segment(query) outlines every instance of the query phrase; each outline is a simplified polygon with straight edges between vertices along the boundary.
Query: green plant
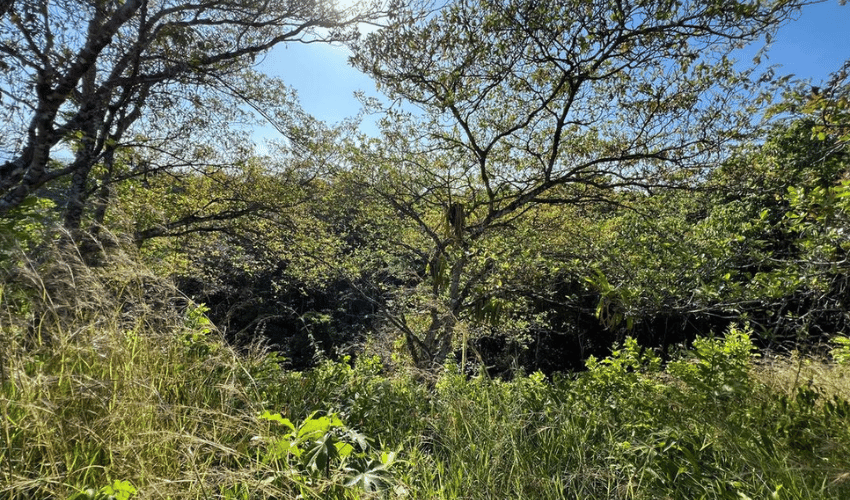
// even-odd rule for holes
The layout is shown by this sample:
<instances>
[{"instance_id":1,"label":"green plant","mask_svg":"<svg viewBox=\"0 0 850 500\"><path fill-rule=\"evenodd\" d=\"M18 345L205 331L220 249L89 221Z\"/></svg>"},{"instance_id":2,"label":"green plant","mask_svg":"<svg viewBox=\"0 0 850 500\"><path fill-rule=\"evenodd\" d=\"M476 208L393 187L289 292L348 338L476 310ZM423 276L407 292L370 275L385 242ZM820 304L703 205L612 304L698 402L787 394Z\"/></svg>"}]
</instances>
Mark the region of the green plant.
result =
<instances>
[{"instance_id":1,"label":"green plant","mask_svg":"<svg viewBox=\"0 0 850 500\"><path fill-rule=\"evenodd\" d=\"M45 241L50 226L49 221L55 217L55 203L49 199L29 196L20 205L0 216L0 266L5 267L6 262L21 254L14 253L20 249L31 252L36 246Z\"/></svg>"},{"instance_id":2,"label":"green plant","mask_svg":"<svg viewBox=\"0 0 850 500\"><path fill-rule=\"evenodd\" d=\"M750 337L751 332L749 328L740 329L731 325L722 338L710 338L698 337L693 343L693 350L686 352L684 358L667 364L667 372L707 397L716 397L740 394L751 386L749 374L752 359L757 356Z\"/></svg>"},{"instance_id":3,"label":"green plant","mask_svg":"<svg viewBox=\"0 0 850 500\"><path fill-rule=\"evenodd\" d=\"M281 436L275 436L268 442L262 457L262 462L275 465L278 470L288 474L294 470L295 481L312 488L321 487L321 480L330 480L335 487L341 482L346 488L357 488L369 492L382 491L388 489L392 483L392 475L389 470L395 461L395 453L381 451L379 445L372 439L347 427L336 414L321 415L315 411L297 427L287 418L265 411L259 419L277 423L287 431Z\"/></svg>"},{"instance_id":4,"label":"green plant","mask_svg":"<svg viewBox=\"0 0 850 500\"><path fill-rule=\"evenodd\" d=\"M835 346L830 352L834 362L840 365L845 365L850 364L850 338L839 335L832 338L831 341Z\"/></svg>"},{"instance_id":5,"label":"green plant","mask_svg":"<svg viewBox=\"0 0 850 500\"><path fill-rule=\"evenodd\" d=\"M137 490L127 481L114 480L110 485L107 485L97 490L90 488L70 496L67 500L127 500L132 496L137 494Z\"/></svg>"},{"instance_id":6,"label":"green plant","mask_svg":"<svg viewBox=\"0 0 850 500\"><path fill-rule=\"evenodd\" d=\"M650 349L645 349L638 344L637 340L631 337L627 337L622 347L615 345L610 355L604 359L598 360L592 355L585 361L588 372L582 379L591 385L607 392L613 390L623 391L629 393L641 386L646 386L650 387L654 385L645 375L653 374L659 372L661 367L661 359Z\"/></svg>"}]
</instances>

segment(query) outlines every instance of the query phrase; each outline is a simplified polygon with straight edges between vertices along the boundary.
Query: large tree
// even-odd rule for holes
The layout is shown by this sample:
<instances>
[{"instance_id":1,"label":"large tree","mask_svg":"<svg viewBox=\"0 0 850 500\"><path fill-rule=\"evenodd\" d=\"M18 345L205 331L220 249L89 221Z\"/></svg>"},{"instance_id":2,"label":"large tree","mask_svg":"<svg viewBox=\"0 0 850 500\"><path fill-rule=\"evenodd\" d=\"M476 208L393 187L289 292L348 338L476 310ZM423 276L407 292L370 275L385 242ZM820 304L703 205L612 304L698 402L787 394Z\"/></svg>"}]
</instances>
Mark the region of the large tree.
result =
<instances>
[{"instance_id":1,"label":"large tree","mask_svg":"<svg viewBox=\"0 0 850 500\"><path fill-rule=\"evenodd\" d=\"M12 210L39 188L61 185L64 223L70 229L79 229L85 208L96 198L103 206L111 184L130 175L143 176L154 170L231 165L245 158L245 151L231 140L227 125L241 118L233 115L253 108L285 131L288 100L280 98L281 87L251 70L256 58L280 43L350 41L357 36L357 24L383 15L380 0L345 10L329 0L201 0L193 2L174 0L34 0L3 2L0 19L0 119L3 123L0 138L0 215ZM151 149L155 158L167 160L154 165L144 161L116 166L121 150L126 147ZM226 156L211 154L215 149L230 151Z\"/></svg>"},{"instance_id":2,"label":"large tree","mask_svg":"<svg viewBox=\"0 0 850 500\"><path fill-rule=\"evenodd\" d=\"M357 46L354 64L372 76L389 96L415 105L420 111L387 115L384 146L367 148L374 164L391 164L408 174L408 185L395 187L386 175L373 176L372 190L421 230L433 301L414 310L430 319L418 330L410 327L412 314L395 312L388 316L406 335L413 359L425 369L441 363L453 345L457 321L463 315L480 316L481 301L473 293L487 282L499 285L500 259L521 257L522 238L513 239L502 253L485 250L540 205L572 205L609 200L622 204L624 192L649 194L666 187L691 188L751 130L763 98L752 70L736 69L733 51L774 33L777 27L795 15L803 1L744 1L590 0L525 2L518 0L457 0L434 11L432 15L375 32ZM441 229L447 221L454 227L448 231Z\"/></svg>"}]
</instances>

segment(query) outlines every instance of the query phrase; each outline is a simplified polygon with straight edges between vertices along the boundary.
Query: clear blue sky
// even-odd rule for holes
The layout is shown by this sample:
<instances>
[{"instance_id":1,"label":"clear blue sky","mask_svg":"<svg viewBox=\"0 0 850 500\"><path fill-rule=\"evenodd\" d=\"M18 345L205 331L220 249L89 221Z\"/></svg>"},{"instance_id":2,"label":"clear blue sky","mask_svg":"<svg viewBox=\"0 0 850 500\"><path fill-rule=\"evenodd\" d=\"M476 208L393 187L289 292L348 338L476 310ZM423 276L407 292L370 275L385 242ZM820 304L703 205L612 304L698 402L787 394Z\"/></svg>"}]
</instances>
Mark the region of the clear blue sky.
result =
<instances>
[{"instance_id":1,"label":"clear blue sky","mask_svg":"<svg viewBox=\"0 0 850 500\"><path fill-rule=\"evenodd\" d=\"M829 0L825 2L805 7L798 19L787 24L779 32L769 51L769 63L782 65L777 72L781 74L794 74L801 79L810 79L814 85L820 83L840 67L845 60L850 59L850 5L840 5L838 0Z\"/></svg>"},{"instance_id":2,"label":"clear blue sky","mask_svg":"<svg viewBox=\"0 0 850 500\"><path fill-rule=\"evenodd\" d=\"M356 115L360 108L359 102L352 96L355 91L362 90L368 95L377 96L374 81L347 65L348 53L345 48L316 44L294 44L275 49L266 58L260 69L282 79L297 90L304 109L319 119L332 123ZM838 0L829 1L805 7L798 19L787 24L779 32L771 47L766 64L778 65L777 74L795 74L797 79L806 79L816 86L827 78L830 73L836 71L845 60L850 59L850 5L840 5Z\"/></svg>"}]
</instances>

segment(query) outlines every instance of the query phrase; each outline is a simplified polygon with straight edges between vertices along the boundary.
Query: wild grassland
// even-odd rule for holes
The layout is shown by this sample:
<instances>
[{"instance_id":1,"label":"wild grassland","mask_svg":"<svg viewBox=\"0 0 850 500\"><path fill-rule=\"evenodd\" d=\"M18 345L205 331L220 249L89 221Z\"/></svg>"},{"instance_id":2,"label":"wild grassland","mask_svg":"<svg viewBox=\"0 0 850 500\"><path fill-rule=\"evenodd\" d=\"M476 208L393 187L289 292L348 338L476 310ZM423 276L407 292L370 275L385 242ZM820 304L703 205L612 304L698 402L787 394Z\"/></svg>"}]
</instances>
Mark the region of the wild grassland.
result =
<instances>
[{"instance_id":1,"label":"wild grassland","mask_svg":"<svg viewBox=\"0 0 850 500\"><path fill-rule=\"evenodd\" d=\"M546 379L541 374L519 375L509 382L465 375L451 362L433 387L425 387L406 373L386 373L377 359L362 357L352 364L327 362L311 372L284 371L280 359L259 349L238 354L221 342L199 309L126 256L116 255L99 267L84 267L71 255L55 254L39 263L24 261L7 272L2 289L0 369L0 499L47 498L301 498L590 499L724 498L850 499L850 369L805 358L756 363L746 330L732 330L721 340L701 340L683 359L663 366L654 354L629 341L605 360L590 360L587 372Z\"/></svg>"}]
</instances>

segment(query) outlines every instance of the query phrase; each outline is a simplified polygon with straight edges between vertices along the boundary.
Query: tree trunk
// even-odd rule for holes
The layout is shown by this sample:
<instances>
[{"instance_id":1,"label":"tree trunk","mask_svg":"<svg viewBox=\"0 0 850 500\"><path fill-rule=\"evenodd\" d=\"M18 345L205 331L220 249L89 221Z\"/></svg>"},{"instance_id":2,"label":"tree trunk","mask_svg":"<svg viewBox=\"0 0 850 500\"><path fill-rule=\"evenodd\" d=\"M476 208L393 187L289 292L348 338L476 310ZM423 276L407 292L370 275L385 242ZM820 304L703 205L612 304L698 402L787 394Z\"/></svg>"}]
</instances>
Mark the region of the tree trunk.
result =
<instances>
[{"instance_id":1,"label":"tree trunk","mask_svg":"<svg viewBox=\"0 0 850 500\"><path fill-rule=\"evenodd\" d=\"M468 261L467 256L461 256L452 266L447 280L442 277L446 259L445 253L433 259L431 265L432 269L431 277L434 281L431 288L432 298L436 303L445 306L433 305L430 310L430 323L423 338L413 340L408 332L408 348L414 363L418 369L428 372L436 372L442 367L453 349L455 332L460 314L463 307L463 301L460 284L462 275ZM443 290L448 291L448 297L442 296Z\"/></svg>"}]
</instances>

